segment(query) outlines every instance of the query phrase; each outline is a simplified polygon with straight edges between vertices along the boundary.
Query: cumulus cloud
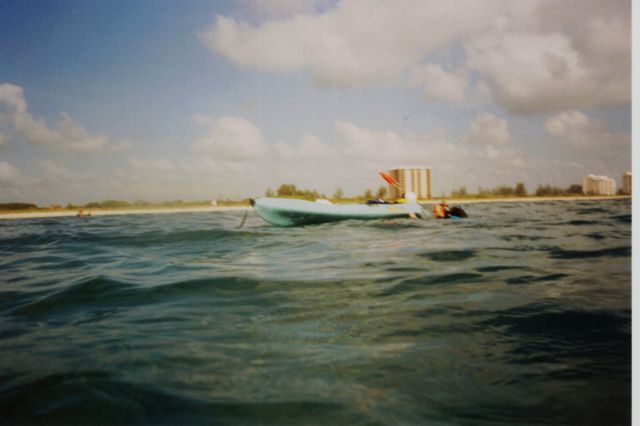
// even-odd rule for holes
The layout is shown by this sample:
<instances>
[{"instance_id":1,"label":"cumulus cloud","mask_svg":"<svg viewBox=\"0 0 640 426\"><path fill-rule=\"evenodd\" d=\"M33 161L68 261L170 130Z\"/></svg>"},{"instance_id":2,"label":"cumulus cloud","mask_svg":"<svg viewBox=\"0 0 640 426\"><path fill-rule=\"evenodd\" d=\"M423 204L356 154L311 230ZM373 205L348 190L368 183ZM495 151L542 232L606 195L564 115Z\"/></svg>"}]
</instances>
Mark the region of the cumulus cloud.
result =
<instances>
[{"instance_id":1,"label":"cumulus cloud","mask_svg":"<svg viewBox=\"0 0 640 426\"><path fill-rule=\"evenodd\" d=\"M464 0L453 3L445 0L388 2L384 0L343 0L326 13L299 15L284 20L268 21L256 26L219 15L212 27L200 34L200 40L206 47L241 67L280 72L308 71L316 84L323 86L342 87L394 83L402 78L404 72L423 61L427 54L461 37L486 28L509 6L499 7L504 2L491 0L483 2Z\"/></svg>"},{"instance_id":2,"label":"cumulus cloud","mask_svg":"<svg viewBox=\"0 0 640 426\"><path fill-rule=\"evenodd\" d=\"M318 86L347 87L395 84L407 76L423 91L427 100L460 102L463 98L467 75L471 70L493 84L497 101L512 112L530 114L573 108L623 106L630 102L631 68L630 5L628 1L568 0L559 3L552 0L517 2L503 0L450 2L441 0L425 1L341 0L334 7L321 13L305 2L296 7L294 15L253 25L230 17L218 16L214 24L199 35L202 43L212 51L225 57L240 67L275 72L307 72ZM459 46L464 46L457 58L454 72L448 72L439 64L425 64L434 52L455 50ZM284 1L264 4L266 8L278 9L278 3L287 11L289 2Z\"/></svg>"},{"instance_id":3,"label":"cumulus cloud","mask_svg":"<svg viewBox=\"0 0 640 426\"><path fill-rule=\"evenodd\" d=\"M510 134L506 120L489 113L479 113L471 124L469 131L462 139L462 143L485 145L498 145L510 143Z\"/></svg>"},{"instance_id":4,"label":"cumulus cloud","mask_svg":"<svg viewBox=\"0 0 640 426\"><path fill-rule=\"evenodd\" d=\"M568 110L557 114L547 119L544 124L544 128L546 132L554 141L575 147L584 148L611 147L609 148L622 147L628 147L629 137L628 133L612 130L602 122L591 118L579 111L573 110Z\"/></svg>"},{"instance_id":5,"label":"cumulus cloud","mask_svg":"<svg viewBox=\"0 0 640 426\"><path fill-rule=\"evenodd\" d=\"M335 154L334 150L320 140L317 136L310 134L304 134L300 143L295 152L299 158L314 159L321 159L329 157Z\"/></svg>"},{"instance_id":6,"label":"cumulus cloud","mask_svg":"<svg viewBox=\"0 0 640 426\"><path fill-rule=\"evenodd\" d=\"M457 102L462 102L465 97L465 89L468 82L468 78L464 69L459 69L451 73L444 70L442 66L438 64L427 64L414 67L411 73L411 83L416 87L423 87L426 100Z\"/></svg>"},{"instance_id":7,"label":"cumulus cloud","mask_svg":"<svg viewBox=\"0 0 640 426\"><path fill-rule=\"evenodd\" d=\"M530 114L581 108L602 107L614 107L629 104L631 97L631 35L630 2L626 0L603 1L599 0L568 0L560 2L545 0L537 3L528 20L504 20L490 30L480 33L464 42L467 66L479 72L493 84L497 101L512 112Z\"/></svg>"},{"instance_id":8,"label":"cumulus cloud","mask_svg":"<svg viewBox=\"0 0 640 426\"><path fill-rule=\"evenodd\" d=\"M336 128L344 144L341 148L345 156L354 160L361 160L376 162L383 164L409 163L426 164L436 156L453 157L462 153L454 146L446 142L446 136L442 131L434 134L424 134L420 135L408 134L402 134L392 131L386 131L363 128L349 122L337 121Z\"/></svg>"},{"instance_id":9,"label":"cumulus cloud","mask_svg":"<svg viewBox=\"0 0 640 426\"><path fill-rule=\"evenodd\" d=\"M20 175L20 171L14 166L6 162L0 160L0 182L7 184L8 183L15 183L19 181Z\"/></svg>"},{"instance_id":10,"label":"cumulus cloud","mask_svg":"<svg viewBox=\"0 0 640 426\"><path fill-rule=\"evenodd\" d=\"M162 173L171 172L175 170L175 166L171 161L166 159L162 159L142 160L136 157L132 157L128 159L128 164L131 169L137 172L146 173Z\"/></svg>"},{"instance_id":11,"label":"cumulus cloud","mask_svg":"<svg viewBox=\"0 0 640 426\"><path fill-rule=\"evenodd\" d=\"M44 177L48 180L54 180L58 182L65 182L72 181L80 179L84 177L75 172L71 170L67 167L56 162L52 160L40 160L39 165Z\"/></svg>"},{"instance_id":12,"label":"cumulus cloud","mask_svg":"<svg viewBox=\"0 0 640 426\"><path fill-rule=\"evenodd\" d=\"M338 122L336 127L340 136L339 153L348 160L348 175L363 178L374 175L376 170L406 165L423 165L432 167L433 176L434 194L463 186L473 187L478 184L480 176L482 185L496 185L526 180L527 174L527 164L515 148L504 144L464 144L448 142L445 132L439 132L429 135L419 135L364 128L352 123ZM480 114L478 122L483 123L488 122L493 123L498 122L498 128L503 128L505 124L498 118L489 114L488 117Z\"/></svg>"},{"instance_id":13,"label":"cumulus cloud","mask_svg":"<svg viewBox=\"0 0 640 426\"><path fill-rule=\"evenodd\" d=\"M62 150L80 152L92 152L102 149L107 143L107 138L100 135L93 135L74 122L68 114L61 113L61 120L56 128L49 128L43 119L36 119L28 111L28 106L24 96L22 87L8 83L0 84L0 125L12 130L16 136L23 138L28 143Z\"/></svg>"},{"instance_id":14,"label":"cumulus cloud","mask_svg":"<svg viewBox=\"0 0 640 426\"><path fill-rule=\"evenodd\" d=\"M195 122L205 129L205 133L193 142L192 150L197 153L210 155L220 160L244 161L264 156L270 150L259 129L248 120L238 117L225 117L215 118L198 115Z\"/></svg>"},{"instance_id":15,"label":"cumulus cloud","mask_svg":"<svg viewBox=\"0 0 640 426\"><path fill-rule=\"evenodd\" d=\"M618 80L616 84L600 79L596 69L586 66L581 52L577 51L569 37L563 33L543 34L507 32L497 31L475 39L467 44L468 65L487 76L495 84L497 100L512 111L528 114L561 109L577 105L585 107L598 106L614 106L630 101L630 92L629 79Z\"/></svg>"},{"instance_id":16,"label":"cumulus cloud","mask_svg":"<svg viewBox=\"0 0 640 426\"><path fill-rule=\"evenodd\" d=\"M134 149L133 145L127 140L121 140L119 141L114 143L109 146L109 151L112 152L116 153L127 152L133 151Z\"/></svg>"},{"instance_id":17,"label":"cumulus cloud","mask_svg":"<svg viewBox=\"0 0 640 426\"><path fill-rule=\"evenodd\" d=\"M512 168L522 168L525 164L524 159L511 149L499 148L493 145L488 145L483 147L479 152L480 158L498 163L503 167L506 166Z\"/></svg>"},{"instance_id":18,"label":"cumulus cloud","mask_svg":"<svg viewBox=\"0 0 640 426\"><path fill-rule=\"evenodd\" d=\"M27 190L32 186L32 179L26 176L20 169L9 163L4 161L0 161L0 199L7 201L32 201L28 198L29 194Z\"/></svg>"},{"instance_id":19,"label":"cumulus cloud","mask_svg":"<svg viewBox=\"0 0 640 426\"><path fill-rule=\"evenodd\" d=\"M252 12L260 18L277 19L301 13L311 13L315 11L321 11L325 9L331 4L332 0L241 0L241 2L248 10Z\"/></svg>"},{"instance_id":20,"label":"cumulus cloud","mask_svg":"<svg viewBox=\"0 0 640 426\"><path fill-rule=\"evenodd\" d=\"M9 136L1 132L0 133L0 148L9 144L10 140L11 140Z\"/></svg>"}]
</instances>

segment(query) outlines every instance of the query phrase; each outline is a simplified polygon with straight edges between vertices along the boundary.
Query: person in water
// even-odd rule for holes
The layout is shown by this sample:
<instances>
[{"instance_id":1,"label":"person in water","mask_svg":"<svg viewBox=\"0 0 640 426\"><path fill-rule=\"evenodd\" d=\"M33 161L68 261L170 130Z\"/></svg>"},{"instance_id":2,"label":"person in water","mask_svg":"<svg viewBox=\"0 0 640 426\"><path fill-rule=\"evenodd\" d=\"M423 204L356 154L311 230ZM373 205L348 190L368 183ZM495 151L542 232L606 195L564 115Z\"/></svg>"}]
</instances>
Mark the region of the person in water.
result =
<instances>
[{"instance_id":1,"label":"person in water","mask_svg":"<svg viewBox=\"0 0 640 426\"><path fill-rule=\"evenodd\" d=\"M76 217L80 218L85 217L91 217L92 215L92 213L91 212L87 212L85 213L83 209L80 209L76 215Z\"/></svg>"},{"instance_id":2,"label":"person in water","mask_svg":"<svg viewBox=\"0 0 640 426\"><path fill-rule=\"evenodd\" d=\"M450 217L450 209L446 201L442 200L439 204L435 204L433 208L433 211L435 218L446 218Z\"/></svg>"}]
</instances>

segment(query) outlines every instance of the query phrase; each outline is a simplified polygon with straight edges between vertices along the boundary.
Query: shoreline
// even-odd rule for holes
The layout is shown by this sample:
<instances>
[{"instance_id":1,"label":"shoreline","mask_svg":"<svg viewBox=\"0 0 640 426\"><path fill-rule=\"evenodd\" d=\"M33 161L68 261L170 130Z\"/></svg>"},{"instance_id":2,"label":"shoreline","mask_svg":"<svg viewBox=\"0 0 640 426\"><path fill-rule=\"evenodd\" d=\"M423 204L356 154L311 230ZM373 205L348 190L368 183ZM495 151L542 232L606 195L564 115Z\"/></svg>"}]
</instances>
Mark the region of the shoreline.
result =
<instances>
[{"instance_id":1,"label":"shoreline","mask_svg":"<svg viewBox=\"0 0 640 426\"><path fill-rule=\"evenodd\" d=\"M428 205L437 203L441 200L445 200L450 204L498 203L503 202L533 202L556 201L578 201L583 200L587 201L598 200L625 199L631 199L631 196L562 196L560 197L525 197L517 198L513 197L507 198L433 198L430 200L419 200L420 203ZM248 211L253 208L250 206L212 206L208 207L166 208L128 209L103 209L87 210L86 213L92 215L87 217L140 214L160 214L183 213L221 212L234 211ZM40 211L5 213L0 213L0 220L45 218L58 217L73 217L77 215L78 210L66 210L62 211Z\"/></svg>"},{"instance_id":2,"label":"shoreline","mask_svg":"<svg viewBox=\"0 0 640 426\"><path fill-rule=\"evenodd\" d=\"M447 197L439 198L434 197L433 199L427 202L427 204L432 204L444 199L448 203L466 204L469 203L486 203L509 202L522 202L567 201L585 201L623 199L631 199L630 195L616 195L612 196L565 196L525 197L488 198L485 199L481 198L451 198Z\"/></svg>"},{"instance_id":3,"label":"shoreline","mask_svg":"<svg viewBox=\"0 0 640 426\"><path fill-rule=\"evenodd\" d=\"M174 208L118 209L83 209L86 217L143 214L160 214L183 213L210 212L239 211L251 210L251 206L212 206L210 207L196 207ZM60 217L74 217L78 215L78 210L50 211L17 212L13 213L0 213L0 220L41 218Z\"/></svg>"}]
</instances>

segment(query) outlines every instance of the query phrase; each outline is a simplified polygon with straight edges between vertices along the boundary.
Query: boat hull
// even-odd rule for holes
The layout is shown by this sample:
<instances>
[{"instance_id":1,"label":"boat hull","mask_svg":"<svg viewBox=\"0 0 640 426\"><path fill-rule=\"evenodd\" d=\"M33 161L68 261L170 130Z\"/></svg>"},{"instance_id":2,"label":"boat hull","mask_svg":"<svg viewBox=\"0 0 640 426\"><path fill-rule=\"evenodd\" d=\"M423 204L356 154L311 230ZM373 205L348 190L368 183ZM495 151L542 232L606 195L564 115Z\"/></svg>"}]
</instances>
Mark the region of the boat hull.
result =
<instances>
[{"instance_id":1,"label":"boat hull","mask_svg":"<svg viewBox=\"0 0 640 426\"><path fill-rule=\"evenodd\" d=\"M259 198L254 201L253 205L258 215L268 222L278 226L293 226L331 222L354 219L359 220L369 220L416 217L420 217L423 212L422 207L417 203L395 204L337 204L321 203L295 199L273 198Z\"/></svg>"}]
</instances>

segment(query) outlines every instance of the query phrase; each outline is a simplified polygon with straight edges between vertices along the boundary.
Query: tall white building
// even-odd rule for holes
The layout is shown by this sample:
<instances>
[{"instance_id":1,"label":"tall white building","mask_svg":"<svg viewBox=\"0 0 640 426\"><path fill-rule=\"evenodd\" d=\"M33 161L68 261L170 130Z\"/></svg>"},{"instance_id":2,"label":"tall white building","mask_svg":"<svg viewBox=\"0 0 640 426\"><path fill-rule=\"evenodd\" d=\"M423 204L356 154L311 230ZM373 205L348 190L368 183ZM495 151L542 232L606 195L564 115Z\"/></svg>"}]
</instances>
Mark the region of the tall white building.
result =
<instances>
[{"instance_id":1,"label":"tall white building","mask_svg":"<svg viewBox=\"0 0 640 426\"><path fill-rule=\"evenodd\" d=\"M598 176L589 174L589 175L584 177L582 187L583 193L586 195L616 195L616 184L615 180L606 176Z\"/></svg>"},{"instance_id":2,"label":"tall white building","mask_svg":"<svg viewBox=\"0 0 640 426\"><path fill-rule=\"evenodd\" d=\"M411 192L415 193L418 199L429 199L432 197L431 188L431 170L429 167L421 166L415 166L411 167L401 167L390 170L388 172L399 184L399 189L392 185L389 185L389 193L391 198L400 198L404 193Z\"/></svg>"},{"instance_id":3,"label":"tall white building","mask_svg":"<svg viewBox=\"0 0 640 426\"><path fill-rule=\"evenodd\" d=\"M631 195L632 193L632 176L631 172L628 171L623 174L622 179L623 184L622 185L622 191L624 194Z\"/></svg>"}]
</instances>

